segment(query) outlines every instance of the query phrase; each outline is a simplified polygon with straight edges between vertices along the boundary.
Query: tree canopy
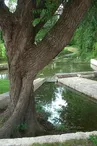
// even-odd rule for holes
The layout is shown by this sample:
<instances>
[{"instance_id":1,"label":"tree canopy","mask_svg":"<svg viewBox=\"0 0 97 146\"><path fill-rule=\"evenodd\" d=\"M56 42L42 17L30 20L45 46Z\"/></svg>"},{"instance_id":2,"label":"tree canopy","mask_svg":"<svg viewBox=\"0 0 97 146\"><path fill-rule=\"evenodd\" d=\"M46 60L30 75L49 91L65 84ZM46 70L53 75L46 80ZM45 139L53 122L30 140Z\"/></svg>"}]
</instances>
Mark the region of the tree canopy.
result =
<instances>
[{"instance_id":1,"label":"tree canopy","mask_svg":"<svg viewBox=\"0 0 97 146\"><path fill-rule=\"evenodd\" d=\"M73 46L77 47L79 51L79 57L89 60L92 57L93 58L97 56L97 36L96 38L97 32L97 18L96 14L97 10L97 1L95 0L92 6L87 12L84 19L83 19L75 32L73 37L71 41L70 40L70 45Z\"/></svg>"}]
</instances>

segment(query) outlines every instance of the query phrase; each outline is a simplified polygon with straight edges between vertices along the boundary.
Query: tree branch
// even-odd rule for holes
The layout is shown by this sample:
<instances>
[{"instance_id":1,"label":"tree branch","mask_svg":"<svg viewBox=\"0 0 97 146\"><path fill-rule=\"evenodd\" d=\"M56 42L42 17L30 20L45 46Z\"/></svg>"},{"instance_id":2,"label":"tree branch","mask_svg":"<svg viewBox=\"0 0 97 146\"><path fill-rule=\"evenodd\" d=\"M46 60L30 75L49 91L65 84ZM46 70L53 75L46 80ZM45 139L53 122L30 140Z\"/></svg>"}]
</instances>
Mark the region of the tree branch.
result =
<instances>
[{"instance_id":1,"label":"tree branch","mask_svg":"<svg viewBox=\"0 0 97 146\"><path fill-rule=\"evenodd\" d=\"M37 25L36 25L35 29L35 33L36 35L39 31L39 29L40 31L48 20L45 22L46 21L42 21ZM52 14L51 18L53 16L58 9L59 7L63 2L59 0L58 1L57 5L55 9L53 9ZM45 4L44 5L42 1L42 5L37 8L37 9L41 9L42 10L44 8ZM35 17L35 18L39 18L39 15Z\"/></svg>"},{"instance_id":2,"label":"tree branch","mask_svg":"<svg viewBox=\"0 0 97 146\"><path fill-rule=\"evenodd\" d=\"M0 0L0 29L2 30L3 38L5 42L5 46L7 46L7 42L10 42L12 33L13 18L13 15L9 10L7 6L5 5L4 0Z\"/></svg>"},{"instance_id":3,"label":"tree branch","mask_svg":"<svg viewBox=\"0 0 97 146\"><path fill-rule=\"evenodd\" d=\"M5 26L7 25L8 28L8 23L10 19L9 19L11 15L11 13L9 11L8 7L5 5L4 0L0 0L0 25L1 29Z\"/></svg>"},{"instance_id":4,"label":"tree branch","mask_svg":"<svg viewBox=\"0 0 97 146\"><path fill-rule=\"evenodd\" d=\"M34 6L34 0L18 0L17 5L16 12L15 10L15 15L18 21L18 22L22 29L21 28L21 32L23 32L23 29L25 34L26 33L26 37L27 36L31 35L30 36L32 37L31 41L33 42L34 40L33 33L34 35L32 22L33 20L33 15L32 11ZM23 34L22 34L23 37L25 35ZM26 32L25 31L27 30L27 32Z\"/></svg>"},{"instance_id":5,"label":"tree branch","mask_svg":"<svg viewBox=\"0 0 97 146\"><path fill-rule=\"evenodd\" d=\"M33 58L35 66L36 72L37 72L47 65L52 59L56 57L63 48L68 44L74 33L79 23L85 14L90 5L93 0L75 0L73 1L65 7L64 11L61 17L57 23L56 24L42 41L37 45L37 50L35 47L36 51L34 53L34 59L32 56L33 56L33 52L32 55L31 57L31 51L29 56L29 53L28 55L30 59L30 55L32 60L32 58ZM30 68L32 68L31 66ZM32 52L32 49L31 50ZM30 62L31 64L31 61Z\"/></svg>"},{"instance_id":6,"label":"tree branch","mask_svg":"<svg viewBox=\"0 0 97 146\"><path fill-rule=\"evenodd\" d=\"M32 20L33 18L32 15L33 17L32 12L32 10L34 6L34 4L33 0L18 0L17 4L16 13L19 18L19 19L23 21L24 19L26 22L27 17L30 17L28 16L32 17Z\"/></svg>"}]
</instances>

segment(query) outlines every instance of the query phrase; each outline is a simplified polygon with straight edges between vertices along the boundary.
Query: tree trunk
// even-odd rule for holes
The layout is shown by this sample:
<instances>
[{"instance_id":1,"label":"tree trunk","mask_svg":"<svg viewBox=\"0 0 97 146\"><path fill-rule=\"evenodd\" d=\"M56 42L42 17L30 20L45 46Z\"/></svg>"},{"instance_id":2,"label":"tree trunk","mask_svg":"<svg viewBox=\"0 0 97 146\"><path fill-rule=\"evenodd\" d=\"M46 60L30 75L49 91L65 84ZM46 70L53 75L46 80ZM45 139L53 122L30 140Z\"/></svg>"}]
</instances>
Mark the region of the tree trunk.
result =
<instances>
[{"instance_id":1,"label":"tree trunk","mask_svg":"<svg viewBox=\"0 0 97 146\"><path fill-rule=\"evenodd\" d=\"M27 124L26 136L28 136L28 137L32 135L34 136L42 134L44 132L45 132L42 126L42 125L39 124L37 120L35 107L35 103L34 92L32 92L30 97L28 106L27 111L27 113L25 115L25 119L24 119L26 124Z\"/></svg>"},{"instance_id":2,"label":"tree trunk","mask_svg":"<svg viewBox=\"0 0 97 146\"><path fill-rule=\"evenodd\" d=\"M25 124L27 125L26 129L24 126L24 134L26 131L27 135L25 136L34 136L36 135L36 131L40 131L41 130L40 126L37 121L35 108L35 104L33 93L32 87L33 83L33 79L28 75L24 77L22 81L22 85L21 89L19 93L19 97L18 101L14 100L15 97L18 98L16 97L18 96L13 96L11 99L12 102L15 107L14 108L13 112L11 116L8 120L0 130L0 138L6 138L12 136L13 136L13 131L17 131L17 128L20 128L21 131L21 125ZM11 91L12 95L16 95L12 92L14 92L14 89Z\"/></svg>"},{"instance_id":3,"label":"tree trunk","mask_svg":"<svg viewBox=\"0 0 97 146\"><path fill-rule=\"evenodd\" d=\"M69 42L77 26L84 15L92 0L76 0L70 4L67 4L67 5L60 19L53 28L43 40L43 41L36 45L33 43L34 39L33 32L34 34L34 29L32 26L32 12L33 4L31 0L27 1L28 0L18 0L18 6L16 11L14 14L10 14L10 13L5 6L2 10L0 7L0 25L2 29L6 48L7 52L8 62L9 67L10 89L10 96L11 102L9 106L10 108L10 116L3 126L0 130L0 138L4 138L13 137L15 132L23 130L24 134L27 136L36 136L39 131L42 132L42 128L39 124L37 120L35 108L35 100L33 94L33 81L38 72L50 62ZM6 26L6 21L8 22Z\"/></svg>"}]
</instances>

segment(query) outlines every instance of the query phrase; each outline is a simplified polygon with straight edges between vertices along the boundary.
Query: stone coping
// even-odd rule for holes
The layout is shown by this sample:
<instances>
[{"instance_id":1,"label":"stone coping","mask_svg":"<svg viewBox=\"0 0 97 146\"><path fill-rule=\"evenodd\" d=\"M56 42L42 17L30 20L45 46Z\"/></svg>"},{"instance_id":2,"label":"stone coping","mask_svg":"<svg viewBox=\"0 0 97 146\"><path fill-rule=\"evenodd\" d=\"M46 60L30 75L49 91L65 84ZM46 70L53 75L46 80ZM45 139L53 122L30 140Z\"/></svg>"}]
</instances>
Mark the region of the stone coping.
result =
<instances>
[{"instance_id":1,"label":"stone coping","mask_svg":"<svg viewBox=\"0 0 97 146\"><path fill-rule=\"evenodd\" d=\"M64 142L68 140L72 140L77 139L75 140L84 139L88 139L90 135L97 135L97 131L94 131L90 132L81 132L71 133L59 135L50 135L37 137L25 138L9 139L0 139L0 146L33 146L34 143L41 143L39 144L47 143L62 142Z\"/></svg>"},{"instance_id":2,"label":"stone coping","mask_svg":"<svg viewBox=\"0 0 97 146\"><path fill-rule=\"evenodd\" d=\"M71 77L69 78L64 78L58 79L58 83L60 83L69 87L82 93L89 96L90 97L91 97L97 100L97 81L92 80L84 78L76 77Z\"/></svg>"},{"instance_id":3,"label":"stone coping","mask_svg":"<svg viewBox=\"0 0 97 146\"><path fill-rule=\"evenodd\" d=\"M96 66L97 66L97 60L95 59L91 59L90 62L92 64Z\"/></svg>"},{"instance_id":4,"label":"stone coping","mask_svg":"<svg viewBox=\"0 0 97 146\"><path fill-rule=\"evenodd\" d=\"M90 66L93 70L97 71L97 60L95 59L91 59L90 62Z\"/></svg>"},{"instance_id":5,"label":"stone coping","mask_svg":"<svg viewBox=\"0 0 97 146\"><path fill-rule=\"evenodd\" d=\"M0 71L3 70L7 70L8 68L8 64L6 63L2 64L0 64Z\"/></svg>"},{"instance_id":6,"label":"stone coping","mask_svg":"<svg viewBox=\"0 0 97 146\"><path fill-rule=\"evenodd\" d=\"M59 78L63 78L74 77L78 77L79 75L82 76L90 76L91 77L93 75L95 77L97 73L96 71L86 71L84 72L78 72L64 73L56 73L55 76Z\"/></svg>"}]
</instances>

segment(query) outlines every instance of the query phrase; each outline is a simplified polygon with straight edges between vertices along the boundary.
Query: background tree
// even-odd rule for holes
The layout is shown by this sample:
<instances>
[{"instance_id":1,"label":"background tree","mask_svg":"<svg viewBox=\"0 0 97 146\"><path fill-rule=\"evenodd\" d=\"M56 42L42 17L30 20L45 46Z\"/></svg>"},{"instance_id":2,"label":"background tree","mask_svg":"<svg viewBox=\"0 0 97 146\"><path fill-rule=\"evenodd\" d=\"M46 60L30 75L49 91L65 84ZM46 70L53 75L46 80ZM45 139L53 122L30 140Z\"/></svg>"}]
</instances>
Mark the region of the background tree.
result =
<instances>
[{"instance_id":1,"label":"background tree","mask_svg":"<svg viewBox=\"0 0 97 146\"><path fill-rule=\"evenodd\" d=\"M97 18L96 14L97 10L97 1L95 0L92 6L87 12L83 21L81 21L81 22L74 34L74 35L71 41L70 40L70 45L75 47L78 48L79 53L79 57L83 59L87 59L88 60L92 58L97 57Z\"/></svg>"},{"instance_id":2,"label":"background tree","mask_svg":"<svg viewBox=\"0 0 97 146\"><path fill-rule=\"evenodd\" d=\"M48 64L69 42L77 26L87 10L93 0L74 0L70 1L64 5L64 9L62 14L59 20L43 39L42 41L35 45L35 38L37 31L45 24L41 20L35 28L31 23L39 16L32 13L32 10L37 10L41 8L41 10L45 9L46 5L46 1L38 1L38 5L35 0L18 0L16 9L14 13L10 12L8 7L5 5L4 0L0 0L0 26L2 30L3 36L7 54L9 70L10 86L10 104L4 116L6 121L0 130L0 138L6 138L12 136L18 132L17 126L23 122L24 122L28 125L24 133L26 137L27 136L33 136L38 134L42 129L38 122L36 117L35 104L33 93L33 82L38 72ZM62 1L57 1L57 5L55 9L50 9L50 17L55 14L55 12L59 6ZM50 0L51 7L55 2L54 0Z\"/></svg>"}]
</instances>

